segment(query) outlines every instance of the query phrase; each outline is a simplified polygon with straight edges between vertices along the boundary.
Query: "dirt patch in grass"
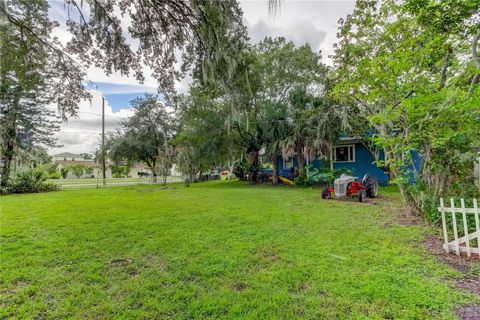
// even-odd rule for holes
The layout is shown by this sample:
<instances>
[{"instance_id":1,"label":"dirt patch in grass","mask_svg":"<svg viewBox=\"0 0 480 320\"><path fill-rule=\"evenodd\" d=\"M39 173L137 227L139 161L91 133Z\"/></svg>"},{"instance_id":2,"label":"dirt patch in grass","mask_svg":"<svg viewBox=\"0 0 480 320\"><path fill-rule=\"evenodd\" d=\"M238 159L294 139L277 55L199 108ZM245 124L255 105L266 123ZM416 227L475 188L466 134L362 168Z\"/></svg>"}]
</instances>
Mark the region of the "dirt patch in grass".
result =
<instances>
[{"instance_id":1,"label":"dirt patch in grass","mask_svg":"<svg viewBox=\"0 0 480 320\"><path fill-rule=\"evenodd\" d=\"M281 258L276 252L273 248L266 247L262 247L257 250L257 259L263 262L272 263L276 262L281 260Z\"/></svg>"},{"instance_id":2,"label":"dirt patch in grass","mask_svg":"<svg viewBox=\"0 0 480 320\"><path fill-rule=\"evenodd\" d=\"M428 223L423 216L412 213L410 209L406 208L402 208L402 210L399 210L399 214L398 214L396 222L401 225L406 226L426 226L429 224Z\"/></svg>"},{"instance_id":3,"label":"dirt patch in grass","mask_svg":"<svg viewBox=\"0 0 480 320\"><path fill-rule=\"evenodd\" d=\"M131 264L135 261L134 260L129 258L121 258L117 259L113 259L112 261L110 261L109 265L113 267L114 266L123 266Z\"/></svg>"},{"instance_id":4,"label":"dirt patch in grass","mask_svg":"<svg viewBox=\"0 0 480 320\"><path fill-rule=\"evenodd\" d=\"M480 278L478 279L468 278L465 280L460 280L456 282L456 286L472 292L475 294L480 296Z\"/></svg>"},{"instance_id":5,"label":"dirt patch in grass","mask_svg":"<svg viewBox=\"0 0 480 320\"><path fill-rule=\"evenodd\" d=\"M247 285L246 284L242 282L239 282L234 285L233 290L236 292L240 292L244 291L247 287Z\"/></svg>"},{"instance_id":6,"label":"dirt patch in grass","mask_svg":"<svg viewBox=\"0 0 480 320\"><path fill-rule=\"evenodd\" d=\"M477 255L469 257L465 254L457 255L453 253L446 253L443 248L443 241L438 236L431 235L426 238L425 242L429 250L436 258L438 260L448 264L454 269L458 271L464 275L464 279L456 281L455 286L464 290L471 292L476 295L480 296L480 275L475 275L471 273L472 268L474 270L480 266L480 260ZM460 307L455 310L455 314L462 320L480 320L480 304L472 304Z\"/></svg>"},{"instance_id":7,"label":"dirt patch in grass","mask_svg":"<svg viewBox=\"0 0 480 320\"><path fill-rule=\"evenodd\" d=\"M455 313L460 319L465 320L479 320L480 318L480 304L476 304L478 305L471 305L464 307L456 309Z\"/></svg>"},{"instance_id":8,"label":"dirt patch in grass","mask_svg":"<svg viewBox=\"0 0 480 320\"><path fill-rule=\"evenodd\" d=\"M451 267L460 272L464 274L468 273L471 267L477 264L480 264L480 260L478 255L468 257L463 253L459 256L453 253L446 253L443 248L443 241L438 237L434 235L430 235L426 237L425 243L428 249L437 259L443 262L448 263Z\"/></svg>"},{"instance_id":9,"label":"dirt patch in grass","mask_svg":"<svg viewBox=\"0 0 480 320\"><path fill-rule=\"evenodd\" d=\"M289 292L293 294L302 294L311 291L312 286L308 283L303 282L296 285L289 289Z\"/></svg>"}]
</instances>

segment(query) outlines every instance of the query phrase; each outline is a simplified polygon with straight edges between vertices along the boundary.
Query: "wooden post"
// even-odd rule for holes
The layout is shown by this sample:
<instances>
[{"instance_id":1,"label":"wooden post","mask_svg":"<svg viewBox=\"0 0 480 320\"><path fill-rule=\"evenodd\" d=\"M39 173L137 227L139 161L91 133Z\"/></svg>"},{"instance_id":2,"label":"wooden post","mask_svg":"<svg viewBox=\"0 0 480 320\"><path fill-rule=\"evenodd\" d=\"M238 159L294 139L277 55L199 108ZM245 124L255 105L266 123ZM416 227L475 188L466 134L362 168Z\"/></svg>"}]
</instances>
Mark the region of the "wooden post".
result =
<instances>
[{"instance_id":1,"label":"wooden post","mask_svg":"<svg viewBox=\"0 0 480 320\"><path fill-rule=\"evenodd\" d=\"M464 199L462 197L461 202L461 206L462 214L464 229L464 233L466 240L466 246L467 256L469 257L471 256L470 245L469 235L468 230L468 226L467 217Z\"/></svg>"},{"instance_id":2,"label":"wooden post","mask_svg":"<svg viewBox=\"0 0 480 320\"><path fill-rule=\"evenodd\" d=\"M480 257L480 223L479 212L476 199L473 199L473 204L475 219L476 229L477 237L477 241L479 257Z\"/></svg>"},{"instance_id":3,"label":"wooden post","mask_svg":"<svg viewBox=\"0 0 480 320\"><path fill-rule=\"evenodd\" d=\"M103 183L104 187L106 184L106 173L105 154L105 100L102 94L102 171Z\"/></svg>"},{"instance_id":4,"label":"wooden post","mask_svg":"<svg viewBox=\"0 0 480 320\"><path fill-rule=\"evenodd\" d=\"M451 203L452 221L454 233L455 245L456 254L459 255L460 255L460 251L458 238L458 234L456 218L455 205L454 200L455 199L451 198Z\"/></svg>"},{"instance_id":5,"label":"wooden post","mask_svg":"<svg viewBox=\"0 0 480 320\"><path fill-rule=\"evenodd\" d=\"M440 203L441 213L442 223L444 238L445 249L448 254L450 252L449 245L447 227L445 213L444 201L443 198L440 198Z\"/></svg>"}]
</instances>

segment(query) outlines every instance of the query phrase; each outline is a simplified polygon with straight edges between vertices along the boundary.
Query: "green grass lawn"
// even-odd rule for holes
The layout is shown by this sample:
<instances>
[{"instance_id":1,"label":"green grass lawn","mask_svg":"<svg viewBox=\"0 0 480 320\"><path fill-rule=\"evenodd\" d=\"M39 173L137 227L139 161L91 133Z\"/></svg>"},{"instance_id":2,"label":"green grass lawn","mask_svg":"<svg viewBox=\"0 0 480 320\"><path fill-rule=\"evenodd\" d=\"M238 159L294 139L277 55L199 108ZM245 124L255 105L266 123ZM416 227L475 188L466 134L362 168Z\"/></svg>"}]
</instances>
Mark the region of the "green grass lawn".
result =
<instances>
[{"instance_id":1,"label":"green grass lawn","mask_svg":"<svg viewBox=\"0 0 480 320\"><path fill-rule=\"evenodd\" d=\"M329 319L454 319L453 311L459 304L479 301L473 296L453 288L453 281L461 275L430 256L423 245L424 236L432 232L431 228L399 225L394 221L400 205L400 196L392 189L384 189L377 205L340 201L321 201L319 190L264 186L248 186L240 182L212 182L192 185L189 189L177 184L164 187L154 185L71 190L41 194L1 196L1 304L0 318L162 319L221 318L283 319L292 318Z\"/></svg>"}]
</instances>

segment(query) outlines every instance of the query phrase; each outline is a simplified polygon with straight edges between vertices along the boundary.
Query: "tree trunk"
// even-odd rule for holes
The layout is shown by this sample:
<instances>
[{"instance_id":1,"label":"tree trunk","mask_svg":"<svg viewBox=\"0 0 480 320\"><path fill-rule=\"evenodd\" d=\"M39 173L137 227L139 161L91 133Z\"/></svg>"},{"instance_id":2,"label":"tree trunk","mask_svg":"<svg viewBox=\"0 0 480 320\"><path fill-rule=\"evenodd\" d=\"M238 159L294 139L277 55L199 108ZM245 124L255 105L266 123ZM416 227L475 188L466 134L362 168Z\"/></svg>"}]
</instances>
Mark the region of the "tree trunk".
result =
<instances>
[{"instance_id":1,"label":"tree trunk","mask_svg":"<svg viewBox=\"0 0 480 320\"><path fill-rule=\"evenodd\" d=\"M254 150L249 153L250 168L250 172L249 177L250 183L258 183L259 181L259 150Z\"/></svg>"},{"instance_id":2,"label":"tree trunk","mask_svg":"<svg viewBox=\"0 0 480 320\"><path fill-rule=\"evenodd\" d=\"M408 189L408 186L403 183L398 183L399 189L401 194L405 201L407 207L410 211L412 214L416 215L420 214L420 209L417 204L417 203L411 193Z\"/></svg>"},{"instance_id":3,"label":"tree trunk","mask_svg":"<svg viewBox=\"0 0 480 320\"><path fill-rule=\"evenodd\" d=\"M301 143L297 145L295 149L297 156L298 170L299 176L305 177L304 176L306 175L304 165L304 164L303 144Z\"/></svg>"},{"instance_id":4,"label":"tree trunk","mask_svg":"<svg viewBox=\"0 0 480 320\"><path fill-rule=\"evenodd\" d=\"M5 162L2 170L1 177L1 186L5 186L10 175L12 160L13 162L14 148L14 144L10 142L8 142L6 146L5 158Z\"/></svg>"},{"instance_id":5,"label":"tree trunk","mask_svg":"<svg viewBox=\"0 0 480 320\"><path fill-rule=\"evenodd\" d=\"M272 184L276 185L277 183L278 185L279 179L278 162L278 160L276 156L274 156L273 159L273 169L272 180Z\"/></svg>"},{"instance_id":6,"label":"tree trunk","mask_svg":"<svg viewBox=\"0 0 480 320\"><path fill-rule=\"evenodd\" d=\"M152 174L152 181L153 183L157 183L158 179L157 181L157 175L156 171L154 167L150 167L149 169L151 170Z\"/></svg>"},{"instance_id":7,"label":"tree trunk","mask_svg":"<svg viewBox=\"0 0 480 320\"><path fill-rule=\"evenodd\" d=\"M229 174L227 178L227 180L230 180L230 176L232 175L234 168L235 164L237 161L238 160L233 160L233 162L230 162L229 167Z\"/></svg>"}]
</instances>

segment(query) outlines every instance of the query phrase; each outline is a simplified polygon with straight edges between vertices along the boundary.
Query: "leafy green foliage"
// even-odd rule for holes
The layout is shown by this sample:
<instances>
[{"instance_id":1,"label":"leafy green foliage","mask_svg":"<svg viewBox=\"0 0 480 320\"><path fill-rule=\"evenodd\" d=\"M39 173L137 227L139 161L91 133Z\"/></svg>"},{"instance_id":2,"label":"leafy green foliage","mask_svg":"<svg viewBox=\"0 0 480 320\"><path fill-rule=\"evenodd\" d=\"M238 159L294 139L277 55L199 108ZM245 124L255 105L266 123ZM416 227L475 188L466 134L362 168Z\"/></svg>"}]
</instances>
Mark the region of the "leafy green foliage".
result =
<instances>
[{"instance_id":1,"label":"leafy green foliage","mask_svg":"<svg viewBox=\"0 0 480 320\"><path fill-rule=\"evenodd\" d=\"M189 139L190 148L199 156L194 162L200 167L221 161L228 162L231 170L242 152L248 161L250 182L259 182L261 171L259 157L261 148L266 148L267 156L274 164L282 149L281 143L289 136L289 121L296 122L297 128L303 125L299 119L293 119L295 103L290 103L293 92L321 91L326 69L321 62L321 55L315 52L307 45L298 47L282 38L267 38L257 45L243 48L239 62L236 67L223 82L212 84L197 78L189 96L181 104L183 144ZM310 106L302 105L304 109Z\"/></svg>"},{"instance_id":2,"label":"leafy green foliage","mask_svg":"<svg viewBox=\"0 0 480 320\"><path fill-rule=\"evenodd\" d=\"M46 14L49 5L47 0L23 1L8 0L2 2L2 15L8 23L7 27L13 31L24 34L52 52L58 60L59 70L64 71L84 65L101 67L108 75L118 71L121 75L133 74L139 81L144 79L142 63L151 68L162 92L173 93L175 80L184 75L191 69L192 64L203 66L202 71L208 79L218 67L231 68L236 63L237 48L247 41L247 32L242 20L242 12L236 0L215 1L157 1L153 3L149 0L118 0L98 1L90 0L80 1L64 0L67 31L71 37L65 48L41 27L50 27L58 23ZM37 22L34 14L33 27L29 24L32 20L22 18L38 12L42 19ZM73 89L84 88L78 83L67 83ZM183 57L181 66L176 63L178 55ZM130 44L126 38L133 39L135 44ZM65 72L63 80L72 74Z\"/></svg>"},{"instance_id":3,"label":"leafy green foliage","mask_svg":"<svg viewBox=\"0 0 480 320\"><path fill-rule=\"evenodd\" d=\"M80 178L85 172L86 167L84 165L80 164L77 164L69 166L69 170L78 178Z\"/></svg>"},{"instance_id":4,"label":"leafy green foliage","mask_svg":"<svg viewBox=\"0 0 480 320\"><path fill-rule=\"evenodd\" d=\"M71 170L67 167L62 167L60 170L60 174L63 179L65 179L67 177L68 173Z\"/></svg>"},{"instance_id":5,"label":"leafy green foliage","mask_svg":"<svg viewBox=\"0 0 480 320\"><path fill-rule=\"evenodd\" d=\"M233 173L238 179L242 181L246 181L248 177L248 162L244 160L237 162L234 167Z\"/></svg>"},{"instance_id":6,"label":"leafy green foliage","mask_svg":"<svg viewBox=\"0 0 480 320\"><path fill-rule=\"evenodd\" d=\"M125 163L119 164L113 164L110 166L112 174L113 177L116 178L128 177L130 174L132 166L132 163L128 161L123 162Z\"/></svg>"},{"instance_id":7,"label":"leafy green foliage","mask_svg":"<svg viewBox=\"0 0 480 320\"><path fill-rule=\"evenodd\" d=\"M47 1L1 1L0 10L2 18L0 22L0 101L0 153L5 159L5 164L2 169L2 184L5 184L10 174L13 161L21 159L20 153L25 150L34 154L34 148L40 146L55 146L55 140L54 135L59 128L59 120L56 116L56 112L46 107L50 104L56 104L63 115L73 115L77 104L81 99L90 97L82 84L84 72L77 64L65 64L58 51L52 48L49 44L60 46L58 39L51 37L55 24L48 19L48 5Z\"/></svg>"},{"instance_id":8,"label":"leafy green foliage","mask_svg":"<svg viewBox=\"0 0 480 320\"><path fill-rule=\"evenodd\" d=\"M151 169L154 180L156 180L158 173L165 178L169 174L174 155L172 143L177 130L176 119L163 103L160 102L155 95L146 94L144 98L137 98L131 101L131 105L134 111L133 115L121 123L123 129L108 137L108 156L117 164L133 163L139 161L144 163Z\"/></svg>"},{"instance_id":9,"label":"leafy green foliage","mask_svg":"<svg viewBox=\"0 0 480 320\"><path fill-rule=\"evenodd\" d=\"M343 174L351 175L353 174L351 170L346 168L330 170L330 168L315 168L310 164L305 167L305 175L301 175L295 179L295 184L301 187L319 186L333 186L333 181L339 177Z\"/></svg>"},{"instance_id":10,"label":"leafy green foliage","mask_svg":"<svg viewBox=\"0 0 480 320\"><path fill-rule=\"evenodd\" d=\"M49 173L48 175L48 179L60 179L62 177L60 172L56 171L58 172Z\"/></svg>"},{"instance_id":11,"label":"leafy green foliage","mask_svg":"<svg viewBox=\"0 0 480 320\"><path fill-rule=\"evenodd\" d=\"M21 172L20 172L13 178L8 180L4 190L1 192L8 193L33 193L50 191L54 191L59 189L57 185L53 184L46 183L47 176L45 172L40 170L26 170Z\"/></svg>"},{"instance_id":12,"label":"leafy green foliage","mask_svg":"<svg viewBox=\"0 0 480 320\"><path fill-rule=\"evenodd\" d=\"M94 172L94 168L91 166L85 166L84 171L85 174L90 177L91 176L92 176Z\"/></svg>"},{"instance_id":13,"label":"leafy green foliage","mask_svg":"<svg viewBox=\"0 0 480 320\"><path fill-rule=\"evenodd\" d=\"M480 140L479 110L480 92L478 81L478 56L475 52L479 38L478 14L480 7L479 1L434 1L412 0L403 2L358 0L353 14L340 22L339 38L334 57L336 78L340 79L335 88L336 96L351 105L350 112L366 119L376 132L372 142L385 150L386 161L378 164L391 170L408 205L415 211L430 212L436 206L431 206L442 195L473 197L479 193L465 193L472 187L473 169ZM416 153L422 156L421 168L416 170L411 156ZM417 181L417 185L409 185L412 174ZM430 199L426 204L423 199Z\"/></svg>"}]
</instances>

